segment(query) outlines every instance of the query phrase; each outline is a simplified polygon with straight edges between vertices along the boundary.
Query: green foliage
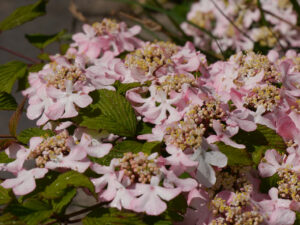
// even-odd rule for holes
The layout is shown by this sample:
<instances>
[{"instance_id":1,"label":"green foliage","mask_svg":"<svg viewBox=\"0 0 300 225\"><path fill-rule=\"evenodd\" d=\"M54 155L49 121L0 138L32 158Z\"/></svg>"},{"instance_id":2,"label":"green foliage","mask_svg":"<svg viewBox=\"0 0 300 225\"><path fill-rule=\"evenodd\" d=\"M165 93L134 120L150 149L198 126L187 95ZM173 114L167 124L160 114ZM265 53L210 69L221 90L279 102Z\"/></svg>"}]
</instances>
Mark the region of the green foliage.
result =
<instances>
[{"instance_id":1,"label":"green foliage","mask_svg":"<svg viewBox=\"0 0 300 225\"><path fill-rule=\"evenodd\" d=\"M0 163L8 163L14 161L14 159L9 158L5 152L0 152Z\"/></svg>"},{"instance_id":2,"label":"green foliage","mask_svg":"<svg viewBox=\"0 0 300 225\"><path fill-rule=\"evenodd\" d=\"M160 152L160 151L162 147L162 142L156 141L152 142L146 142L144 143L142 148L142 152L149 154L153 153L154 152Z\"/></svg>"},{"instance_id":3,"label":"green foliage","mask_svg":"<svg viewBox=\"0 0 300 225\"><path fill-rule=\"evenodd\" d=\"M0 92L0 110L16 110L17 106L17 102L16 101L12 95L5 92Z\"/></svg>"},{"instance_id":4,"label":"green foliage","mask_svg":"<svg viewBox=\"0 0 300 225\"><path fill-rule=\"evenodd\" d=\"M87 115L83 115L80 125L88 128L95 129L103 129L115 134L122 136L131 137L135 136L136 131L137 123L136 117L133 109L128 101L121 95L113 91L105 90L104 89L93 92L94 103L82 112L93 111L97 111L102 114L93 116Z\"/></svg>"},{"instance_id":5,"label":"green foliage","mask_svg":"<svg viewBox=\"0 0 300 225\"><path fill-rule=\"evenodd\" d=\"M266 150L271 149L275 149L280 152L285 152L286 145L283 139L273 130L267 127L262 125L258 125L256 130L252 132L246 132L240 129L239 133L232 138L235 141L240 144L244 144L246 147L246 149L237 149L226 145L222 143L218 143L218 147L220 148L220 151L224 153L228 158L228 165L252 165L252 161L257 167Z\"/></svg>"},{"instance_id":6,"label":"green foliage","mask_svg":"<svg viewBox=\"0 0 300 225\"><path fill-rule=\"evenodd\" d=\"M24 144L28 144L30 139L30 138L35 137L47 137L55 135L55 133L53 131L49 130L45 130L35 127L33 128L29 128L25 130L22 131L17 137L18 141Z\"/></svg>"},{"instance_id":7,"label":"green foliage","mask_svg":"<svg viewBox=\"0 0 300 225\"><path fill-rule=\"evenodd\" d=\"M41 16L45 15L46 11L46 5L48 1L49 0L40 0L36 2L36 3L25 6L20 7L18 8L11 14L0 23L0 31L2 31L9 30L21 25L38 17Z\"/></svg>"},{"instance_id":8,"label":"green foliage","mask_svg":"<svg viewBox=\"0 0 300 225\"><path fill-rule=\"evenodd\" d=\"M251 157L245 149L239 149L226 145L222 142L218 142L217 145L220 151L227 156L228 160L228 161L227 165L231 166L238 165L251 165L252 163Z\"/></svg>"},{"instance_id":9,"label":"green foliage","mask_svg":"<svg viewBox=\"0 0 300 225\"><path fill-rule=\"evenodd\" d=\"M152 128L154 127L153 124L147 123L140 121L139 122L137 126L137 135L147 134L151 134L152 132Z\"/></svg>"},{"instance_id":10,"label":"green foliage","mask_svg":"<svg viewBox=\"0 0 300 225\"><path fill-rule=\"evenodd\" d=\"M19 220L17 217L10 213L5 213L2 215L0 215L0 225L26 225L25 222Z\"/></svg>"},{"instance_id":11,"label":"green foliage","mask_svg":"<svg viewBox=\"0 0 300 225\"><path fill-rule=\"evenodd\" d=\"M120 81L116 81L114 84L115 89L116 87L116 92L122 95L125 95L128 90L138 87L142 86L141 83L137 82L129 83L121 83Z\"/></svg>"},{"instance_id":12,"label":"green foliage","mask_svg":"<svg viewBox=\"0 0 300 225\"><path fill-rule=\"evenodd\" d=\"M16 80L26 76L27 72L27 66L25 63L17 61L12 61L0 66L0 91L3 92L11 93L12 89L13 86Z\"/></svg>"},{"instance_id":13,"label":"green foliage","mask_svg":"<svg viewBox=\"0 0 300 225\"><path fill-rule=\"evenodd\" d=\"M0 187L0 205L7 204L12 200L11 193L11 191L10 190L5 188L1 186Z\"/></svg>"},{"instance_id":14,"label":"green foliage","mask_svg":"<svg viewBox=\"0 0 300 225\"><path fill-rule=\"evenodd\" d=\"M141 217L134 213L122 211L118 211L117 209L111 208L97 208L87 215L82 221L83 225L99 225L97 224L106 225L147 225L143 221Z\"/></svg>"},{"instance_id":15,"label":"green foliage","mask_svg":"<svg viewBox=\"0 0 300 225\"><path fill-rule=\"evenodd\" d=\"M273 187L278 187L278 185L279 177L277 173L273 175L274 176L263 178L261 179L260 190L263 193L268 193L269 190Z\"/></svg>"},{"instance_id":16,"label":"green foliage","mask_svg":"<svg viewBox=\"0 0 300 225\"><path fill-rule=\"evenodd\" d=\"M36 203L32 202L30 204L30 208L29 208L18 203L14 203L10 204L5 208L5 212L9 213L16 217L18 222L19 220L23 221L28 225L35 225L42 224L44 220L45 221L53 214L52 210L46 210L43 208L39 208L40 204L41 203L34 202ZM39 205L34 206L35 203Z\"/></svg>"},{"instance_id":17,"label":"green foliage","mask_svg":"<svg viewBox=\"0 0 300 225\"><path fill-rule=\"evenodd\" d=\"M82 174L75 171L69 171L59 175L56 180L46 187L43 193L42 194L43 197L47 199L53 199L60 198L64 195L67 188L70 187L84 187L89 189L91 193L94 193L94 187L93 183L89 180L89 178Z\"/></svg>"},{"instance_id":18,"label":"green foliage","mask_svg":"<svg viewBox=\"0 0 300 225\"><path fill-rule=\"evenodd\" d=\"M60 38L64 35L66 31L64 30L63 30L58 33L50 35L40 34L26 34L25 36L26 38L31 44L40 49L43 49L50 44L56 41L60 40Z\"/></svg>"},{"instance_id":19,"label":"green foliage","mask_svg":"<svg viewBox=\"0 0 300 225\"><path fill-rule=\"evenodd\" d=\"M108 154L102 158L96 158L90 157L93 162L95 162L99 164L108 166L113 158L122 158L124 153L129 152L136 153L141 152L143 148L143 144L136 141L126 140L122 142L116 144L113 149L110 150L109 154Z\"/></svg>"},{"instance_id":20,"label":"green foliage","mask_svg":"<svg viewBox=\"0 0 300 225\"><path fill-rule=\"evenodd\" d=\"M8 139L0 139L0 150L4 150L5 149L11 144L16 141L14 140L16 139L12 139L6 138Z\"/></svg>"},{"instance_id":21,"label":"green foliage","mask_svg":"<svg viewBox=\"0 0 300 225\"><path fill-rule=\"evenodd\" d=\"M300 225L300 213L299 212L295 212L296 214L296 219L294 223L294 225Z\"/></svg>"},{"instance_id":22,"label":"green foliage","mask_svg":"<svg viewBox=\"0 0 300 225\"><path fill-rule=\"evenodd\" d=\"M52 204L54 212L59 213L63 213L67 207L71 202L76 195L77 192L75 188L71 187L65 190L65 193L62 198L60 198L52 200Z\"/></svg>"},{"instance_id":23,"label":"green foliage","mask_svg":"<svg viewBox=\"0 0 300 225\"><path fill-rule=\"evenodd\" d=\"M18 87L17 91L21 91L26 89L30 86L28 81L28 77L29 73L26 73L26 75L22 77L18 80ZM44 63L40 63L38 64L34 64L29 67L28 68L28 72L37 72L41 70L42 70L42 69L44 65Z\"/></svg>"}]
</instances>

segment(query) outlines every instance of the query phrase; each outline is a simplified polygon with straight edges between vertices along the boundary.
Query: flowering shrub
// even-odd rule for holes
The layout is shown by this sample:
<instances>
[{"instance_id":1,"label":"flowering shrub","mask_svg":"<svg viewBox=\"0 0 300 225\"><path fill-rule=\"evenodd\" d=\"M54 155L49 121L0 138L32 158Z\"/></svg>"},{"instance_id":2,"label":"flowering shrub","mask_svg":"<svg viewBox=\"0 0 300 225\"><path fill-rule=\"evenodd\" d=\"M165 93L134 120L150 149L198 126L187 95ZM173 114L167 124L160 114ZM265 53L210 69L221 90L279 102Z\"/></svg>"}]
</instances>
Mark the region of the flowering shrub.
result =
<instances>
[{"instance_id":1,"label":"flowering shrub","mask_svg":"<svg viewBox=\"0 0 300 225\"><path fill-rule=\"evenodd\" d=\"M202 1L193 4L188 19L202 27L222 36L221 47L232 48L238 52L223 60L210 60L211 55L196 49L192 42L187 41L183 45L169 41L147 41L140 38L141 26L129 26L125 23L106 18L91 25L83 24L83 31L72 35L72 41L66 50L37 63L33 59L31 64L15 61L0 66L0 109L15 111L10 120L10 135L0 135L0 167L1 173L0 196L1 211L0 222L4 224L66 224L78 222L85 224L183 224L191 225L250 224L290 225L299 223L300 201L300 100L300 55L292 48L284 52L276 48L265 54L250 50L242 52L237 50L254 47L245 39L234 40L241 34L229 33L239 31L221 17L226 14L237 23L239 29L248 28L247 35L266 34L262 29L273 29L284 38L282 45L297 46L297 30L291 30L292 26L272 17L272 13L279 11L296 26L297 16L295 11L291 12L297 2L241 1ZM0 30L6 30L32 19L38 9L43 13L46 2L41 0L34 4L18 9L0 25ZM96 204L75 212L67 211L80 188L86 196L93 197ZM195 38L196 45L209 47L213 42L185 21L181 27ZM53 36L28 35L27 39L35 46L42 49L49 43L62 38L63 32ZM27 102L26 115L31 120L36 120L37 127L26 129L17 134L16 127ZM25 99L18 106L10 92L16 80L20 80L20 88ZM273 27L258 27L251 24L260 20L267 5L272 7L265 19ZM264 37L254 41L274 47L273 41ZM16 19L21 12L24 16L22 21ZM217 4L222 2L221 9Z\"/></svg>"}]
</instances>

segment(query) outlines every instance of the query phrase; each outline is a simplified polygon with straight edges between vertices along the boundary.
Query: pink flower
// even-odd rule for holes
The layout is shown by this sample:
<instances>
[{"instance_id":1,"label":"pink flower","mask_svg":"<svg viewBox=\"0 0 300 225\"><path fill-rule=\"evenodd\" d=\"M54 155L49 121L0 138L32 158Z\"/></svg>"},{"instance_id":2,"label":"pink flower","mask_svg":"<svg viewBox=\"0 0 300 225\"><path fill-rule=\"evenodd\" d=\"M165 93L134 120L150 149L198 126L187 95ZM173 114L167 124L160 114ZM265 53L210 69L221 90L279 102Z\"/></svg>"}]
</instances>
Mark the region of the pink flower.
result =
<instances>
[{"instance_id":1,"label":"pink flower","mask_svg":"<svg viewBox=\"0 0 300 225\"><path fill-rule=\"evenodd\" d=\"M169 201L175 197L181 192L181 188L165 188L158 186L159 182L159 180L154 177L152 177L151 182L150 184L143 184L137 183L132 191L133 194L138 198L133 200L132 203L132 210L136 211L137 212L145 212L149 215L153 215L154 216L158 215L162 213L166 210L167 206L165 202L161 199L168 201Z\"/></svg>"},{"instance_id":2,"label":"pink flower","mask_svg":"<svg viewBox=\"0 0 300 225\"><path fill-rule=\"evenodd\" d=\"M280 225L284 224L286 225L290 225L294 224L296 217L295 212L289 209L291 202L292 201L278 198L278 190L274 187L269 190L269 195L271 199L272 200L264 200L258 203L261 207L262 212L267 215L267 223L271 225Z\"/></svg>"},{"instance_id":3,"label":"pink flower","mask_svg":"<svg viewBox=\"0 0 300 225\"><path fill-rule=\"evenodd\" d=\"M210 135L207 139L208 143L214 143L220 141L224 142L227 145L237 148L245 148L245 146L241 144L238 144L231 140L230 138L235 135L238 131L238 129L228 127L224 130L219 120L213 120L213 128L216 133L216 135Z\"/></svg>"},{"instance_id":4,"label":"pink flower","mask_svg":"<svg viewBox=\"0 0 300 225\"><path fill-rule=\"evenodd\" d=\"M43 178L48 171L48 169L44 168L33 168L35 169L27 170L23 169L18 172L16 178L8 179L7 179L0 185L4 187L5 188L12 188L15 195L25 195L31 192L35 189L36 186L35 179L38 179Z\"/></svg>"},{"instance_id":5,"label":"pink flower","mask_svg":"<svg viewBox=\"0 0 300 225\"><path fill-rule=\"evenodd\" d=\"M191 159L191 155L186 154L180 149L172 145L168 145L166 148L166 151L171 155L165 158L165 160L167 165L171 165L174 167L179 167L184 170L184 168L189 167L194 167L198 165L198 162L195 161Z\"/></svg>"}]
</instances>

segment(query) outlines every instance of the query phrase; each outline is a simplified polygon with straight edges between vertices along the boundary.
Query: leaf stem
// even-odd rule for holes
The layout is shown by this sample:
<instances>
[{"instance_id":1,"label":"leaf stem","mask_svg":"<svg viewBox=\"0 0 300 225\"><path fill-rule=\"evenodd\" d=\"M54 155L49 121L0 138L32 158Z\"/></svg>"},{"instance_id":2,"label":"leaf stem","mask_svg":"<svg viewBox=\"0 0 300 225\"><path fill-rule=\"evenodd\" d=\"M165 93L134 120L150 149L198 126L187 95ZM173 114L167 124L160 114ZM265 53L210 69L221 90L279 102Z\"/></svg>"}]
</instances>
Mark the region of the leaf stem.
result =
<instances>
[{"instance_id":1,"label":"leaf stem","mask_svg":"<svg viewBox=\"0 0 300 225\"><path fill-rule=\"evenodd\" d=\"M18 57L22 58L35 64L36 64L40 63L34 59L23 55L19 53L12 50L6 48L2 46L0 46L0 50L7 52Z\"/></svg>"}]
</instances>

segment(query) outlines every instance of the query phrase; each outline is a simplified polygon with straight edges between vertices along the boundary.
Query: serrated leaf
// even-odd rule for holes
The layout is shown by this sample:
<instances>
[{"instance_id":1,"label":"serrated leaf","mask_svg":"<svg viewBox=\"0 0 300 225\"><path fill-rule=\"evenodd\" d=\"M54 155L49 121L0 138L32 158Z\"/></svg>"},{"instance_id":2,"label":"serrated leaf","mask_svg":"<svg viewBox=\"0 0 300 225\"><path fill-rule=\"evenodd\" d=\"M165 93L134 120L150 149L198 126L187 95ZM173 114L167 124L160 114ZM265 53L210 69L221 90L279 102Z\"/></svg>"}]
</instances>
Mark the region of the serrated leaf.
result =
<instances>
[{"instance_id":1,"label":"serrated leaf","mask_svg":"<svg viewBox=\"0 0 300 225\"><path fill-rule=\"evenodd\" d=\"M25 36L26 38L31 44L40 49L43 49L50 44L54 42L59 40L61 36L65 33L65 30L63 30L58 33L50 35L40 34L26 34Z\"/></svg>"},{"instance_id":2,"label":"serrated leaf","mask_svg":"<svg viewBox=\"0 0 300 225\"><path fill-rule=\"evenodd\" d=\"M8 163L14 161L14 159L9 158L5 152L0 152L0 163Z\"/></svg>"},{"instance_id":3,"label":"serrated leaf","mask_svg":"<svg viewBox=\"0 0 300 225\"><path fill-rule=\"evenodd\" d=\"M83 225L99 225L97 224L106 225L146 225L138 215L134 213L119 211L115 209L111 208L107 209L108 208L100 208L93 211L86 216L82 221Z\"/></svg>"},{"instance_id":4,"label":"serrated leaf","mask_svg":"<svg viewBox=\"0 0 300 225\"><path fill-rule=\"evenodd\" d=\"M0 66L0 91L3 92L11 93L12 88L16 80L26 76L27 72L27 66L25 63L18 61L12 61L5 64L1 65Z\"/></svg>"},{"instance_id":5,"label":"serrated leaf","mask_svg":"<svg viewBox=\"0 0 300 225\"><path fill-rule=\"evenodd\" d=\"M136 131L137 123L136 117L133 109L130 104L126 99L126 98L119 94L113 91L105 90L99 90L93 93L95 95L99 95L99 101L93 102L96 102L89 107L93 110L100 109L101 111L101 115L94 117L89 117L85 116L80 124L82 126L93 129L102 129L106 130L111 133L122 136L131 137L135 136Z\"/></svg>"},{"instance_id":6,"label":"serrated leaf","mask_svg":"<svg viewBox=\"0 0 300 225\"><path fill-rule=\"evenodd\" d=\"M10 202L12 199L10 194L11 194L9 189L3 188L5 187L0 186L0 205L6 204Z\"/></svg>"},{"instance_id":7,"label":"serrated leaf","mask_svg":"<svg viewBox=\"0 0 300 225\"><path fill-rule=\"evenodd\" d=\"M17 103L15 99L12 95L5 92L0 92L0 110L16 110L17 106Z\"/></svg>"},{"instance_id":8,"label":"serrated leaf","mask_svg":"<svg viewBox=\"0 0 300 225\"><path fill-rule=\"evenodd\" d=\"M238 165L252 165L253 162L252 161L250 156L246 150L244 149L238 149L225 144L221 142L218 142L217 145L220 151L227 156L228 160L228 161L227 165L231 166Z\"/></svg>"},{"instance_id":9,"label":"serrated leaf","mask_svg":"<svg viewBox=\"0 0 300 225\"><path fill-rule=\"evenodd\" d=\"M47 0L40 0L36 2L36 3L25 6L20 7L18 8L11 14L3 20L0 24L0 31L3 31L11 29L21 25L36 18L37 17L45 15L46 11L46 6Z\"/></svg>"},{"instance_id":10,"label":"serrated leaf","mask_svg":"<svg viewBox=\"0 0 300 225\"><path fill-rule=\"evenodd\" d=\"M116 144L112 150L107 155L102 158L91 158L92 161L102 165L104 165L108 166L113 158L122 158L124 154L124 153L129 152L136 153L141 152L143 147L143 143L138 142L129 140L126 140L122 142Z\"/></svg>"},{"instance_id":11,"label":"serrated leaf","mask_svg":"<svg viewBox=\"0 0 300 225\"><path fill-rule=\"evenodd\" d=\"M48 199L53 199L62 197L68 187L84 187L89 189L91 193L94 193L94 187L93 183L89 180L89 178L82 174L75 171L68 171L58 176L56 180L46 187L44 193L43 191L42 196Z\"/></svg>"},{"instance_id":12,"label":"serrated leaf","mask_svg":"<svg viewBox=\"0 0 300 225\"><path fill-rule=\"evenodd\" d=\"M21 133L17 136L17 140L22 143L27 144L29 143L30 138L35 137L45 137L45 138L50 136L54 136L56 134L53 131L49 130L44 130L36 127L34 128L29 128L25 130L21 131Z\"/></svg>"},{"instance_id":13,"label":"serrated leaf","mask_svg":"<svg viewBox=\"0 0 300 225\"><path fill-rule=\"evenodd\" d=\"M11 135L15 137L16 135L17 126L18 124L23 111L24 106L26 102L27 98L25 97L23 100L18 106L16 110L11 117L9 121L9 131Z\"/></svg>"},{"instance_id":14,"label":"serrated leaf","mask_svg":"<svg viewBox=\"0 0 300 225\"><path fill-rule=\"evenodd\" d=\"M263 193L268 193L269 190L273 187L278 187L279 176L277 173L273 175L274 176L263 178L261 180L260 187L260 191Z\"/></svg>"},{"instance_id":15,"label":"serrated leaf","mask_svg":"<svg viewBox=\"0 0 300 225\"><path fill-rule=\"evenodd\" d=\"M58 213L58 214L64 211L69 204L70 204L72 200L76 195L77 192L75 188L68 188L65 192L65 193L62 198L52 200L52 204L54 212Z\"/></svg>"}]
</instances>

